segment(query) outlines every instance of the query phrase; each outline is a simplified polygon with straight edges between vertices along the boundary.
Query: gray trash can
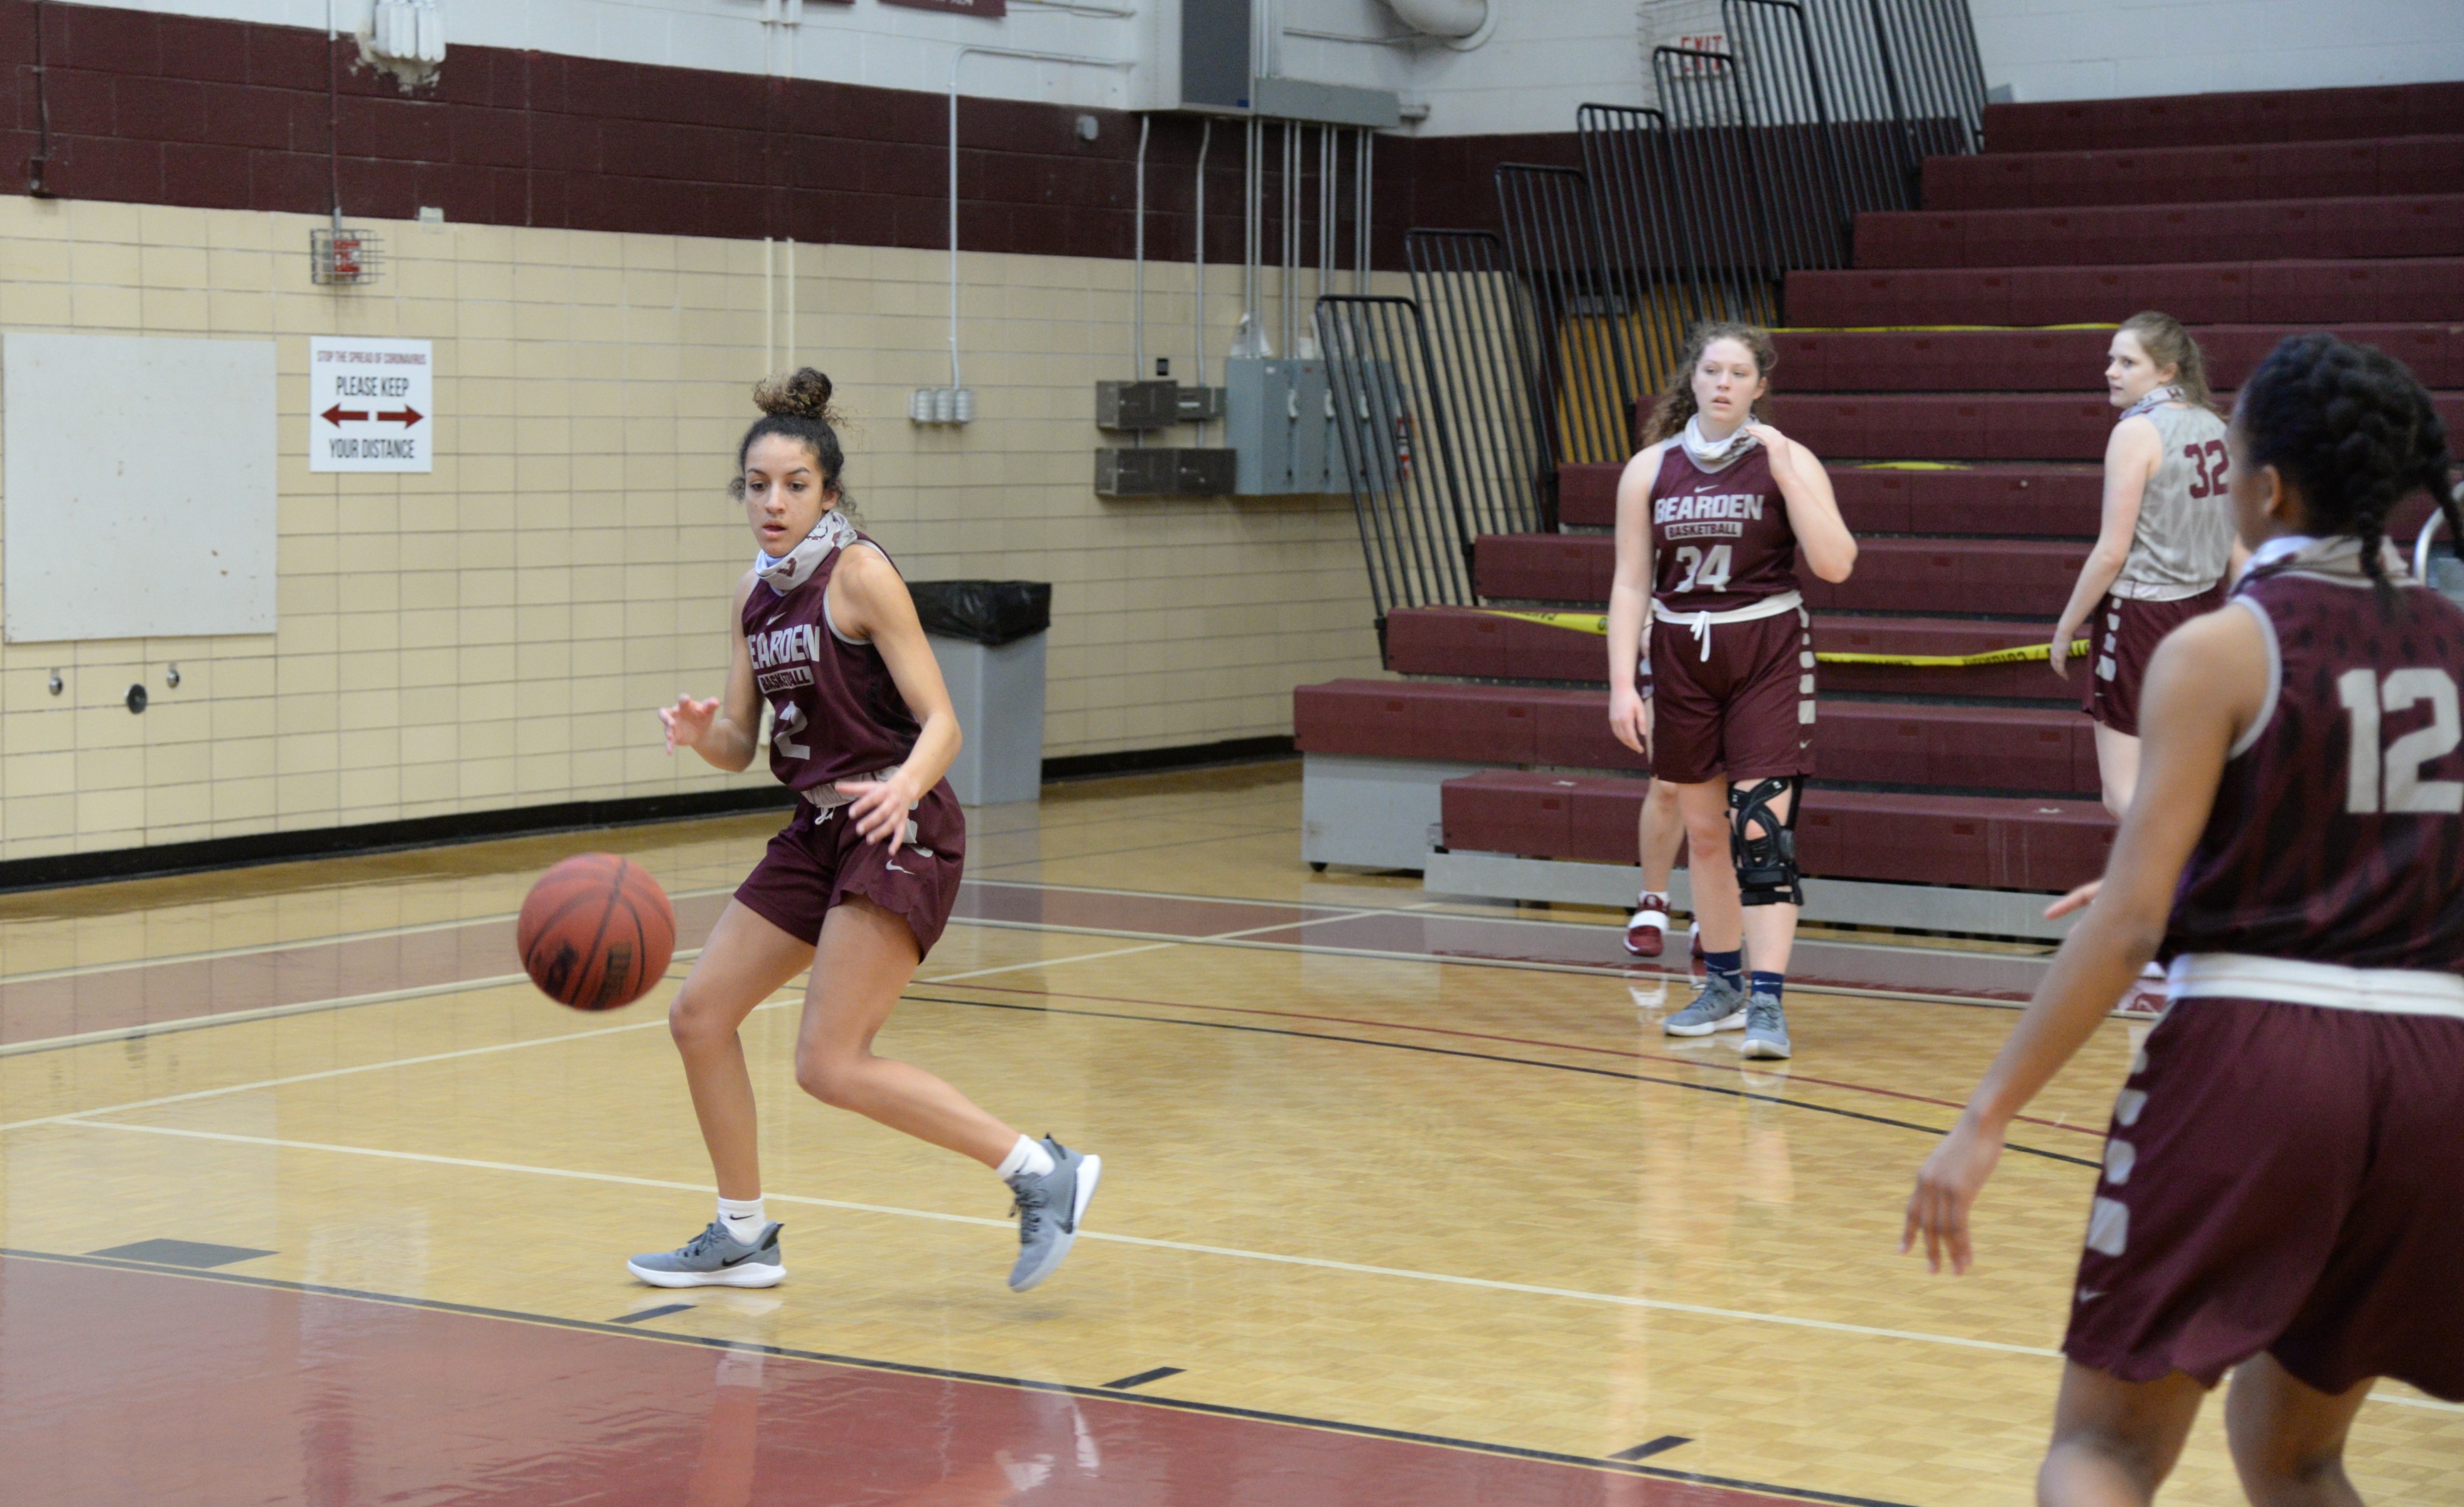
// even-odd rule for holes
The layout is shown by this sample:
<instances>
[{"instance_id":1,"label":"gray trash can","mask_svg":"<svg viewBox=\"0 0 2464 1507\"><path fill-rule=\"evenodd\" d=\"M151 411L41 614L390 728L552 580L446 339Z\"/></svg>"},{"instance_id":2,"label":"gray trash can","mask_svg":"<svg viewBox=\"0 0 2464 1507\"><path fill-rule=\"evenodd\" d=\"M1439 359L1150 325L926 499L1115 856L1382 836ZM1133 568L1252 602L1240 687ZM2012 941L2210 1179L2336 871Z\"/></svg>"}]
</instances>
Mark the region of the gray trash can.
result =
<instances>
[{"instance_id":1,"label":"gray trash can","mask_svg":"<svg viewBox=\"0 0 2464 1507\"><path fill-rule=\"evenodd\" d=\"M975 806L1036 800L1040 793L1045 688L1045 643L1050 615L1050 586L1045 583L954 581L912 583L910 588L949 690L963 735L962 748L947 775L962 804Z\"/></svg>"}]
</instances>

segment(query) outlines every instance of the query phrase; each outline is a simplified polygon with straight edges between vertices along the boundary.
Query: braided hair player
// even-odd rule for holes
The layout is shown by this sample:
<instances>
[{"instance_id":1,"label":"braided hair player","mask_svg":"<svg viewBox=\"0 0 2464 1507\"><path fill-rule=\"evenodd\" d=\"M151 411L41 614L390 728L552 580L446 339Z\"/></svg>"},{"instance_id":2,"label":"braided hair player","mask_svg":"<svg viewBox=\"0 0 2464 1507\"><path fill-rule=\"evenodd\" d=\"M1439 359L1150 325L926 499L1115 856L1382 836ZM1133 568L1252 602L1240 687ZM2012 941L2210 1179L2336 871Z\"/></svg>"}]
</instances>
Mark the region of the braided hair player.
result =
<instances>
[{"instance_id":1,"label":"braided hair player","mask_svg":"<svg viewBox=\"0 0 2464 1507\"><path fill-rule=\"evenodd\" d=\"M2150 957L2167 961L2169 1007L2134 1058L2112 1117L2063 1346L2068 1361L2037 1497L2051 1506L2147 1502L2171 1468L2205 1395L2231 1369L2227 1435L2247 1495L2258 1504L2359 1503L2342 1460L2349 1426L2379 1375L2464 1401L2464 609L2422 584L2395 580L2384 528L2394 505L2427 488L2458 526L2446 438L2428 395L2402 366L2378 351L2311 333L2280 344L2241 389L2230 434L2230 499L2252 562L2226 607L2180 627L2157 649L2147 671L2141 776L2103 876L2053 908L2086 906L2012 1036L1917 1179L1902 1249L1922 1238L1930 1264L1970 1265L1969 1209L1998 1159L2009 1121L2093 1033L2121 989Z\"/></svg>"},{"instance_id":2,"label":"braided hair player","mask_svg":"<svg viewBox=\"0 0 2464 1507\"><path fill-rule=\"evenodd\" d=\"M1020 1135L922 1068L873 1054L872 1042L924 956L943 931L957 898L965 845L964 816L945 775L961 743L953 706L904 582L886 553L848 521L829 378L805 367L757 388L761 416L740 441L736 482L759 552L735 591L736 631L724 695L662 709L670 751L688 747L720 769L743 770L758 755L763 704L771 711L770 770L800 797L795 815L726 907L671 1008L671 1024L718 1184L717 1216L680 1250L633 1257L627 1270L655 1287L772 1286L783 1277L779 1224L766 1218L759 1176L755 1100L737 1028L758 1004L810 968L796 1053L797 1082L818 1099L986 1163L1012 1187L1022 1244L1008 1285L1023 1292L1046 1278L1069 1251L1101 1172L1100 1159Z\"/></svg>"},{"instance_id":3,"label":"braided hair player","mask_svg":"<svg viewBox=\"0 0 2464 1507\"><path fill-rule=\"evenodd\" d=\"M1665 1033L1688 1037L1742 1028L1742 1054L1775 1059L1792 1054L1781 994L1801 902L1793 831L1806 779L1814 771L1815 664L1810 627L1794 568L1798 556L1823 581L1847 580L1858 553L1817 456L1755 416L1754 406L1768 391L1776 357L1767 333L1739 323L1698 325L1652 416L1646 447L1627 464L1617 491L1617 563L1609 612L1612 733L1652 761L1655 783L1674 787L1692 857L1689 874L1707 978L1696 1000L1661 1022Z\"/></svg>"}]
</instances>

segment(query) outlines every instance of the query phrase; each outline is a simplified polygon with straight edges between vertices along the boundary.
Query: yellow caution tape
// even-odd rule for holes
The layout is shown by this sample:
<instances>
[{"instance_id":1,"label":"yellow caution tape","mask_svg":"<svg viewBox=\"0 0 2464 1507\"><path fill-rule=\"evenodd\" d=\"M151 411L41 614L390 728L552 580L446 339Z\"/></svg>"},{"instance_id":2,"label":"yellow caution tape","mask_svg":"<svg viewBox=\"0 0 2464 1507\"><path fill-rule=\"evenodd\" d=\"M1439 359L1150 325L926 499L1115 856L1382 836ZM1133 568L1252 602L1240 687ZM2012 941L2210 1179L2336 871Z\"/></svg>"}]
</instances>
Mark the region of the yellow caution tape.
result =
<instances>
[{"instance_id":1,"label":"yellow caution tape","mask_svg":"<svg viewBox=\"0 0 2464 1507\"><path fill-rule=\"evenodd\" d=\"M1957 668L2050 660L2050 644L2038 643L1962 655L1915 655L1862 654L1841 652L1816 653L1816 660L1823 663L1927 668ZM1607 615L1596 613L1514 611L1500 609L1480 609L1490 615L1510 618L1604 637L1608 631ZM2085 656L2091 651L2087 639L2075 639L2070 646L2071 658Z\"/></svg>"},{"instance_id":2,"label":"yellow caution tape","mask_svg":"<svg viewBox=\"0 0 2464 1507\"><path fill-rule=\"evenodd\" d=\"M1850 463L1842 469L1881 469L1903 471L1950 471L1973 469L1967 465L1959 463L1910 460L1899 461Z\"/></svg>"}]
</instances>

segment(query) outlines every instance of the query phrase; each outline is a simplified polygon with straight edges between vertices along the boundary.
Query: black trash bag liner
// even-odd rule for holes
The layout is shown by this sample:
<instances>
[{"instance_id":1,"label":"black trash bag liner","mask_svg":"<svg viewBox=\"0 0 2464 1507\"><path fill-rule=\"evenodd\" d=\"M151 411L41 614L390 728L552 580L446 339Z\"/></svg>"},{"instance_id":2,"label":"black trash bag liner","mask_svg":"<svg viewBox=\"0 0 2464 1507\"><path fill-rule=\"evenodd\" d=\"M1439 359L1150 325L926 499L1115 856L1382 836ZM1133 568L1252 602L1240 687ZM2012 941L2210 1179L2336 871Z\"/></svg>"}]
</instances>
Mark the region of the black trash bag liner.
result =
<instances>
[{"instance_id":1,"label":"black trash bag liner","mask_svg":"<svg viewBox=\"0 0 2464 1507\"><path fill-rule=\"evenodd\" d=\"M1048 583L1011 581L964 580L909 583L923 629L929 633L999 647L1049 630L1052 587Z\"/></svg>"}]
</instances>

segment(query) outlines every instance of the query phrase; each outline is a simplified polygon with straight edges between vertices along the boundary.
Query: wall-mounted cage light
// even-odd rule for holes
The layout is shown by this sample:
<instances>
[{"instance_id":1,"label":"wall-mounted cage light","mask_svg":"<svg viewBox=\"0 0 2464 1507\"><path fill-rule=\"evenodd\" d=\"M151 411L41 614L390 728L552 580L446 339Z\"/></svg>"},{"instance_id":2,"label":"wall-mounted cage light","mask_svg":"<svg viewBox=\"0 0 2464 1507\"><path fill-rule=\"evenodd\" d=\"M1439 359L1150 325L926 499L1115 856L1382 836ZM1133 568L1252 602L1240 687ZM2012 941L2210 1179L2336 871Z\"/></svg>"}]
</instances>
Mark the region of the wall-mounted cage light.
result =
<instances>
[{"instance_id":1,"label":"wall-mounted cage light","mask_svg":"<svg viewBox=\"0 0 2464 1507\"><path fill-rule=\"evenodd\" d=\"M312 279L318 285L362 285L378 281L382 269L382 239L363 229L337 226L311 230Z\"/></svg>"}]
</instances>

